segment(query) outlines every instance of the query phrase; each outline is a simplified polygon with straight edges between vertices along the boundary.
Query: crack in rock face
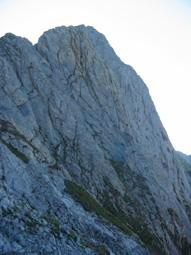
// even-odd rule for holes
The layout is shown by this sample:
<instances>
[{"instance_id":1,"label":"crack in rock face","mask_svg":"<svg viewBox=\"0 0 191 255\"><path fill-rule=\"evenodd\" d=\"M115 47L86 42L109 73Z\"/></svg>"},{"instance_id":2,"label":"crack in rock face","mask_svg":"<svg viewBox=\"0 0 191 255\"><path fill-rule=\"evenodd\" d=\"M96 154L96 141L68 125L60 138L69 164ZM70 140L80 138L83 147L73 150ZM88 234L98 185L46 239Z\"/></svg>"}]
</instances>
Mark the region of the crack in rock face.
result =
<instances>
[{"instance_id":1,"label":"crack in rock face","mask_svg":"<svg viewBox=\"0 0 191 255\"><path fill-rule=\"evenodd\" d=\"M43 34L36 45L32 45L28 40L9 33L0 39L0 220L0 254L59 254L138 255L191 255L191 166L172 146L157 113L146 86L131 66L123 64L108 43L105 37L93 28L82 26L60 27L48 31Z\"/></svg>"}]
</instances>

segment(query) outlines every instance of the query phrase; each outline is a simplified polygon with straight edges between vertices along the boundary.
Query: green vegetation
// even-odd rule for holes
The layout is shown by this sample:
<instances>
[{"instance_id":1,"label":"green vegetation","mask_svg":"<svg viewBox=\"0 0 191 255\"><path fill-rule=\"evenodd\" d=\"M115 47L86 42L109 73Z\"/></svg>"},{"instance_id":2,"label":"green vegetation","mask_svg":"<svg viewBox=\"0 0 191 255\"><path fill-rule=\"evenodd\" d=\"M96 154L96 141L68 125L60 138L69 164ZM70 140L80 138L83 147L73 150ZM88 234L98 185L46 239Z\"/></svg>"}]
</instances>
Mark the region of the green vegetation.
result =
<instances>
[{"instance_id":1,"label":"green vegetation","mask_svg":"<svg viewBox=\"0 0 191 255\"><path fill-rule=\"evenodd\" d=\"M61 230L60 229L60 223L58 219L54 216L53 215L45 214L43 218L45 219L50 226L51 228L51 232L55 237L59 237L60 235Z\"/></svg>"},{"instance_id":2,"label":"green vegetation","mask_svg":"<svg viewBox=\"0 0 191 255\"><path fill-rule=\"evenodd\" d=\"M110 162L112 166L115 170L118 176L121 181L124 181L124 167L122 163L122 162L114 160L110 160Z\"/></svg>"},{"instance_id":3,"label":"green vegetation","mask_svg":"<svg viewBox=\"0 0 191 255\"><path fill-rule=\"evenodd\" d=\"M117 173L120 179L126 187L126 192L123 198L121 194L115 190L111 183L106 180L105 185L107 191L104 195L105 200L102 201L104 205L108 210L113 212L116 211L114 214L128 224L128 225L132 232L136 233L139 237L142 242L148 247L149 247L151 251L157 254L161 251L161 243L157 236L153 232L149 227L147 223L145 218L143 209L141 205L140 201L139 201L130 195L132 194L128 192L128 184L125 180L125 177L127 177L131 184L132 190L137 188L138 195L146 202L146 194L152 201L152 195L146 182L146 180L143 176L139 175L135 172L133 172L129 166L125 165L121 162L112 160L111 163L113 167ZM128 213L124 213L121 209L120 203L130 207L134 209L134 213L129 211ZM112 195L110 198L107 193L111 193Z\"/></svg>"},{"instance_id":4,"label":"green vegetation","mask_svg":"<svg viewBox=\"0 0 191 255\"><path fill-rule=\"evenodd\" d=\"M108 200L108 205L106 203L102 206L97 202L95 198L86 191L79 185L72 181L66 180L65 183L65 190L73 197L75 201L79 202L83 206L85 210L96 213L97 216L102 218L106 220L116 226L122 231L126 234L131 235L129 234L135 233L139 236L141 241L148 247L149 247L151 251L157 254L161 251L160 241L149 228L145 221L143 217L134 216L129 214L127 215L122 211L118 208L118 210L115 208L111 200ZM133 202L129 197L129 201ZM106 253L101 253L104 254ZM138 207L138 203L137 204Z\"/></svg>"},{"instance_id":5,"label":"green vegetation","mask_svg":"<svg viewBox=\"0 0 191 255\"><path fill-rule=\"evenodd\" d=\"M2 217L6 217L10 219L13 219L17 217L18 209L16 206L14 206L10 208L1 208L0 214L0 218L2 215Z\"/></svg>"},{"instance_id":6,"label":"green vegetation","mask_svg":"<svg viewBox=\"0 0 191 255\"><path fill-rule=\"evenodd\" d=\"M69 180L65 181L65 190L78 202L83 206L85 210L96 213L97 216L102 218L106 220L116 226L122 231L126 234L131 235L129 234L135 233L139 236L140 240L150 249L150 251L156 254L161 254L162 249L162 245L160 240L153 232L146 220L145 217L142 205L138 200L131 196L131 195L128 191L128 186L126 193L124 197L122 197L118 190L115 189L108 179L104 178L105 186L104 184L105 190L102 194L99 194L99 199L100 203L89 193L82 187L74 182L70 181ZM147 197L152 201L152 195L146 182L145 178L133 172L128 166L126 167L128 178L131 182L131 186L133 189L138 187L138 194L147 204ZM112 161L112 164L115 169L120 177L121 181L123 177L123 183L126 184L125 179L123 176L125 168L121 162ZM128 205L129 207L134 209L126 213L120 208L123 208L122 203L126 209Z\"/></svg>"},{"instance_id":7,"label":"green vegetation","mask_svg":"<svg viewBox=\"0 0 191 255\"><path fill-rule=\"evenodd\" d=\"M21 160L25 163L28 163L29 161L29 160L25 154L21 152L11 144L6 142L5 141L1 139L0 141L5 145L6 145L9 150L14 154Z\"/></svg>"},{"instance_id":8,"label":"green vegetation","mask_svg":"<svg viewBox=\"0 0 191 255\"><path fill-rule=\"evenodd\" d=\"M113 212L111 212L107 209L103 207L97 202L95 198L86 191L79 185L74 182L67 180L65 180L65 190L73 197L75 201L79 202L84 208L87 211L96 213L98 217L100 217L108 221L116 226L120 229L127 234L131 234L131 231L127 225L125 220L121 217Z\"/></svg>"},{"instance_id":9,"label":"green vegetation","mask_svg":"<svg viewBox=\"0 0 191 255\"><path fill-rule=\"evenodd\" d=\"M68 236L69 239L75 242L77 241L77 236L75 231L74 230L70 230Z\"/></svg>"},{"instance_id":10,"label":"green vegetation","mask_svg":"<svg viewBox=\"0 0 191 255\"><path fill-rule=\"evenodd\" d=\"M90 249L95 250L96 254L101 255L108 255L110 254L105 246L106 245L100 244L102 245L98 244L92 243L86 241L81 244L82 246Z\"/></svg>"},{"instance_id":11,"label":"green vegetation","mask_svg":"<svg viewBox=\"0 0 191 255\"><path fill-rule=\"evenodd\" d=\"M96 250L96 252L100 255L109 255L110 254L104 245L100 245L98 246L97 246L95 250Z\"/></svg>"},{"instance_id":12,"label":"green vegetation","mask_svg":"<svg viewBox=\"0 0 191 255\"><path fill-rule=\"evenodd\" d=\"M42 223L37 219L34 218L31 213L32 211L33 210L29 210L29 211L25 213L25 217L23 217L23 220L26 226L26 231L31 234L35 234L40 226L46 226L46 224ZM50 213L46 213L42 215L42 219L46 220L50 228L50 233L52 233L55 237L59 237L61 232L60 225L60 223L58 219L54 215L50 215Z\"/></svg>"},{"instance_id":13,"label":"green vegetation","mask_svg":"<svg viewBox=\"0 0 191 255\"><path fill-rule=\"evenodd\" d=\"M116 209L113 204L113 203L108 195L108 193L106 192L104 192L103 197L102 204L104 208L114 215L117 215L118 213Z\"/></svg>"},{"instance_id":14,"label":"green vegetation","mask_svg":"<svg viewBox=\"0 0 191 255\"><path fill-rule=\"evenodd\" d=\"M26 227L26 231L31 234L34 234L37 230L37 228L42 224L39 224L39 222L31 216L31 211L29 211L25 213L25 218L24 216L23 220L25 223Z\"/></svg>"},{"instance_id":15,"label":"green vegetation","mask_svg":"<svg viewBox=\"0 0 191 255\"><path fill-rule=\"evenodd\" d=\"M34 234L36 231L39 224L37 221L31 218L27 218L29 219L25 220L26 227L26 231L31 234Z\"/></svg>"}]
</instances>

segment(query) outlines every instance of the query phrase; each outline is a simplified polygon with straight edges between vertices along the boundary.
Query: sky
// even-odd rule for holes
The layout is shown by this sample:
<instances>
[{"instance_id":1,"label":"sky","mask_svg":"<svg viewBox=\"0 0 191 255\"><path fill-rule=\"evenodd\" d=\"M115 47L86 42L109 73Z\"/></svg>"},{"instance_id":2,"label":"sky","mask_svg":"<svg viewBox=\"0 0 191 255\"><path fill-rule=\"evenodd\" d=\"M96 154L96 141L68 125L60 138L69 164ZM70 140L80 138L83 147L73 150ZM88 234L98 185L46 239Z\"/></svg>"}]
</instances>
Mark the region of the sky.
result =
<instances>
[{"instance_id":1,"label":"sky","mask_svg":"<svg viewBox=\"0 0 191 255\"><path fill-rule=\"evenodd\" d=\"M55 27L64 25L66 26L83 24L92 26L105 35L109 42L123 62L131 65L141 77L149 88L150 93L163 124L175 149L183 152L187 154L191 154L191 120L190 116L191 104L191 26L191 0L101 0L31 0L0 0L0 37L9 32L28 38L31 42L36 43L43 32Z\"/></svg>"}]
</instances>

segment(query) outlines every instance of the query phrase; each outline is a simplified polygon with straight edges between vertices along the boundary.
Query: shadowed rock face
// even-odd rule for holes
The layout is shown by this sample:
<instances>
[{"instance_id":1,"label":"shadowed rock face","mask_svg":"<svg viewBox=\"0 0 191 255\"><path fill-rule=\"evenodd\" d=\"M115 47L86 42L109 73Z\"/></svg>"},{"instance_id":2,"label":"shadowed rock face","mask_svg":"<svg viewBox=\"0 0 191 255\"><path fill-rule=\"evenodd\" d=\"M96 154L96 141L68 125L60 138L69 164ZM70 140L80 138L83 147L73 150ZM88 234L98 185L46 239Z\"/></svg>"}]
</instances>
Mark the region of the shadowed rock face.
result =
<instances>
[{"instance_id":1,"label":"shadowed rock face","mask_svg":"<svg viewBox=\"0 0 191 255\"><path fill-rule=\"evenodd\" d=\"M184 165L174 150L162 125L151 99L147 88L142 80L131 67L122 63L108 43L104 36L91 27L78 26L78 27L62 27L50 30L42 35L35 46L25 39L8 33L0 39L0 199L0 254L15 252L14 254L93 254L168 255L191 255L191 191Z\"/></svg>"}]
</instances>

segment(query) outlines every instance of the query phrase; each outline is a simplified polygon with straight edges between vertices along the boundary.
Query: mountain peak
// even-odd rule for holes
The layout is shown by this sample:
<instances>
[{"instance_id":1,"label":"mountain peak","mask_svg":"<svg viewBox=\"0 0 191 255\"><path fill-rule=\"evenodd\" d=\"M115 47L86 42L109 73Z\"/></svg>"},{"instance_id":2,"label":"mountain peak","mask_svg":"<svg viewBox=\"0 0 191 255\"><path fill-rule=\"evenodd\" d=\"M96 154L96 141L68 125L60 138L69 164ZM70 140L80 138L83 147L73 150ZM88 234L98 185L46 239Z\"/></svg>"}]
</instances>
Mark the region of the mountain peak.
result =
<instances>
[{"instance_id":1,"label":"mountain peak","mask_svg":"<svg viewBox=\"0 0 191 255\"><path fill-rule=\"evenodd\" d=\"M146 86L142 80L130 66L122 63L104 36L91 27L80 26L60 27L48 31L43 34L36 45L32 45L28 40L9 34L0 39L0 159L0 177L2 181L0 188L1 205L0 210L1 219L0 226L1 231L0 240L2 253L19 252L26 254L43 252L45 254L113 254L120 255L127 254L156 255L167 254L180 255L191 250L190 214L190 178L183 164L171 144L154 106Z\"/></svg>"}]
</instances>

